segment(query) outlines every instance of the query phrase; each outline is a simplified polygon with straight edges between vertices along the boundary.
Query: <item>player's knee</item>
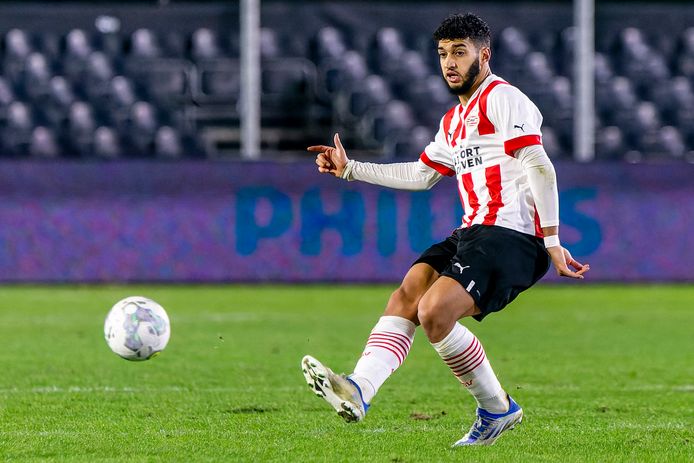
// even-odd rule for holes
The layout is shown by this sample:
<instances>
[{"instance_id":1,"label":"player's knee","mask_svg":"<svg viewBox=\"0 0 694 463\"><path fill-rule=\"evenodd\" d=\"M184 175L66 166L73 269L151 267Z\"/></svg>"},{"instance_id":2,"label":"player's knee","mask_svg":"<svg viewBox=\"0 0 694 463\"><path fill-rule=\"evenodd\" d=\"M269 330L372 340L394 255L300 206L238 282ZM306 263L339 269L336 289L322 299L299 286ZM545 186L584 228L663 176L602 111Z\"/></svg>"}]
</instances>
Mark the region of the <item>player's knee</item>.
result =
<instances>
[{"instance_id":1,"label":"player's knee","mask_svg":"<svg viewBox=\"0 0 694 463\"><path fill-rule=\"evenodd\" d=\"M425 294L418 303L417 310L417 316L425 332L430 339L438 337L441 331L445 330L448 321L442 316L440 304L436 297L429 294Z\"/></svg>"}]
</instances>

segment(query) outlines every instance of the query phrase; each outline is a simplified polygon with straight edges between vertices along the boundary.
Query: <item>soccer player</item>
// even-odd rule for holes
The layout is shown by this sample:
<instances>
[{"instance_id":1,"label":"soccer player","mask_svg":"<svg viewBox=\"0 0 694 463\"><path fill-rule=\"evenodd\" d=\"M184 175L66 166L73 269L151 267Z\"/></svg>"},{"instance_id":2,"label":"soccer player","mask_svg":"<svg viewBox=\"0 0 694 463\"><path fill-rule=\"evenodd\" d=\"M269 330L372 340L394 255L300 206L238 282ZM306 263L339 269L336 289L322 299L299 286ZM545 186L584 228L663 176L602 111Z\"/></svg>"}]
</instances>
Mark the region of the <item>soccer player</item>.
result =
<instances>
[{"instance_id":1,"label":"soccer player","mask_svg":"<svg viewBox=\"0 0 694 463\"><path fill-rule=\"evenodd\" d=\"M334 146L312 146L307 149L317 153L318 170L346 180L357 180L398 189L417 190L429 189L444 176L455 177L465 212L461 226L442 242L433 245L416 260L388 301L385 312L371 332L364 350L351 375L338 375L309 355L302 359L302 370L309 385L318 396L322 397L348 422L362 420L379 388L404 361L410 349L417 325L421 325L432 346L477 403L477 418L469 430L454 446L491 445L504 432L522 421L523 410L500 385L479 339L457 320L469 316L481 322L490 313L500 311L545 274L551 262L560 276L581 279L590 266L575 261L559 240L558 198L555 171L542 145L541 130L542 116L534 104L518 89L491 72L490 29L484 21L472 14L449 16L434 33L442 74L450 90L461 102L443 115L438 132L416 162L385 164L364 163L349 159L337 133L334 137Z\"/></svg>"}]
</instances>

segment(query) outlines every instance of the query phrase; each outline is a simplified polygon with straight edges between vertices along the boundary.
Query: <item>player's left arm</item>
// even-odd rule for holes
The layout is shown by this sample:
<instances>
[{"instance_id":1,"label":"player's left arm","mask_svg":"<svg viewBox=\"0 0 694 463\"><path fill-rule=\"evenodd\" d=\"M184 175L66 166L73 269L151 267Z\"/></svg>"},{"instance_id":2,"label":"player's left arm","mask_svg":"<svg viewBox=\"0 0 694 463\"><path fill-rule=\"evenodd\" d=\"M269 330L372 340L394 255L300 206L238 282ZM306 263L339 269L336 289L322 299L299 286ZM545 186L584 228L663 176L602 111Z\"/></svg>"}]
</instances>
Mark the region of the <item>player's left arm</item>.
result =
<instances>
[{"instance_id":1,"label":"player's left arm","mask_svg":"<svg viewBox=\"0 0 694 463\"><path fill-rule=\"evenodd\" d=\"M505 139L504 147L506 154L519 160L526 174L540 220L546 248L559 275L572 278L583 279L583 275L591 267L580 263L573 258L567 249L562 246L559 239L559 206L556 173L552 163L542 145L541 132L542 117L536 106L518 89L509 85L500 85L491 92L489 99L489 117Z\"/></svg>"},{"instance_id":2,"label":"player's left arm","mask_svg":"<svg viewBox=\"0 0 694 463\"><path fill-rule=\"evenodd\" d=\"M582 264L574 259L568 250L561 245L559 238L559 206L556 175L554 168L542 145L532 145L516 150L514 154L520 161L526 174L540 220L540 224L543 231L545 246L557 271L558 275L572 278L583 279L583 274L591 268L588 264Z\"/></svg>"}]
</instances>

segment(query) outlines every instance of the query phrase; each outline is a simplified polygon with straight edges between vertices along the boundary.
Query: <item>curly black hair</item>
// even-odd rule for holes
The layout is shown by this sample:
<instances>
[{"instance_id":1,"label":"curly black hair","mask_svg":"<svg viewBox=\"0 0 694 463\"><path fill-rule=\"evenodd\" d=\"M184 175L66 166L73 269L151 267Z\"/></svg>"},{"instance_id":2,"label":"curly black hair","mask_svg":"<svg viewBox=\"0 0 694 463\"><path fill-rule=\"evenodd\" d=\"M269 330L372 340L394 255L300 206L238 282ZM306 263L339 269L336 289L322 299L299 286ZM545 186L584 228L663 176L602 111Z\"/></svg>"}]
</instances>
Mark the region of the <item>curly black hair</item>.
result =
<instances>
[{"instance_id":1,"label":"curly black hair","mask_svg":"<svg viewBox=\"0 0 694 463\"><path fill-rule=\"evenodd\" d=\"M451 15L444 20L436 30L433 35L434 41L460 39L468 39L472 41L476 47L491 47L491 32L489 27L486 22L476 15L471 13L464 14L455 14Z\"/></svg>"}]
</instances>

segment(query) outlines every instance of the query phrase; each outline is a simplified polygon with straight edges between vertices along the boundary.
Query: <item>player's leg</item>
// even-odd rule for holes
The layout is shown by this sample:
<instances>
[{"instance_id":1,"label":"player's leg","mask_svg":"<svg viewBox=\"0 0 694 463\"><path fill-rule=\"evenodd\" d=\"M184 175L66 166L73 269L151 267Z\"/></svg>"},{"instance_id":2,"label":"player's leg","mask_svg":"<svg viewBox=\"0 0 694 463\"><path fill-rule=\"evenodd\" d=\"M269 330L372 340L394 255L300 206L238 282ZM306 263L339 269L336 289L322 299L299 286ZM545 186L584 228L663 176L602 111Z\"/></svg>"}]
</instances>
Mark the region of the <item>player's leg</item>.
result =
<instances>
[{"instance_id":1,"label":"player's leg","mask_svg":"<svg viewBox=\"0 0 694 463\"><path fill-rule=\"evenodd\" d=\"M355 368L353 375L347 376L335 374L313 357L307 356L302 360L302 370L307 382L313 391L332 405L339 414L348 421L358 421L362 419L373 397L384 382L402 363L408 355L413 339L416 326L419 322L417 316L420 299L437 279L443 269L448 267L457 250L458 234L454 232L451 236L427 249L412 266L405 276L400 286L391 295L383 315L371 332L362 355Z\"/></svg>"},{"instance_id":2,"label":"player's leg","mask_svg":"<svg viewBox=\"0 0 694 463\"><path fill-rule=\"evenodd\" d=\"M417 323L417 309L420 298L438 277L438 273L427 263L416 263L409 270L399 288L392 293L383 316L379 320L371 332L361 357L356 366L352 375L338 375L311 356L306 356L302 361L302 370L309 385L319 397L323 397L347 421L360 421L364 416L373 397L384 382L402 363L408 354L411 346Z\"/></svg>"},{"instance_id":3,"label":"player's leg","mask_svg":"<svg viewBox=\"0 0 694 463\"><path fill-rule=\"evenodd\" d=\"M462 317L472 316L481 321L486 315L503 309L521 292L530 287L544 275L549 266L549 260L541 239L498 227L484 227L480 226L461 230L457 250L451 261L451 265L440 272L441 276L420 300L418 316L423 328L436 350L462 384L468 389L478 402L477 419L469 432L454 445L488 445L493 443L499 435L521 421L524 412L504 391L494 373L479 340L466 328L456 321Z\"/></svg>"},{"instance_id":4,"label":"player's leg","mask_svg":"<svg viewBox=\"0 0 694 463\"><path fill-rule=\"evenodd\" d=\"M458 322L459 318L480 314L479 310L470 294L455 280L446 275L438 279L421 299L418 314L424 330L430 342L458 379L477 400L479 407L493 413L502 413L508 411L508 400L487 358L481 343L467 328Z\"/></svg>"},{"instance_id":5,"label":"player's leg","mask_svg":"<svg viewBox=\"0 0 694 463\"><path fill-rule=\"evenodd\" d=\"M471 393L478 403L477 418L465 436L454 444L454 446L473 445L491 445L505 431L512 428L522 420L522 410L504 391L495 374L480 342L470 331L456 320L481 313L474 300L458 281L444 275L439 278L421 300L418 315L424 330L433 346L460 382Z\"/></svg>"},{"instance_id":6,"label":"player's leg","mask_svg":"<svg viewBox=\"0 0 694 463\"><path fill-rule=\"evenodd\" d=\"M350 377L360 386L365 403L370 403L380 387L388 378L404 361L408 354L413 341L416 327L419 323L417 316L418 305L421 298L438 277L438 273L430 265L423 263L417 263L410 268L399 287L391 295L383 315L371 331L362 355Z\"/></svg>"}]
</instances>

